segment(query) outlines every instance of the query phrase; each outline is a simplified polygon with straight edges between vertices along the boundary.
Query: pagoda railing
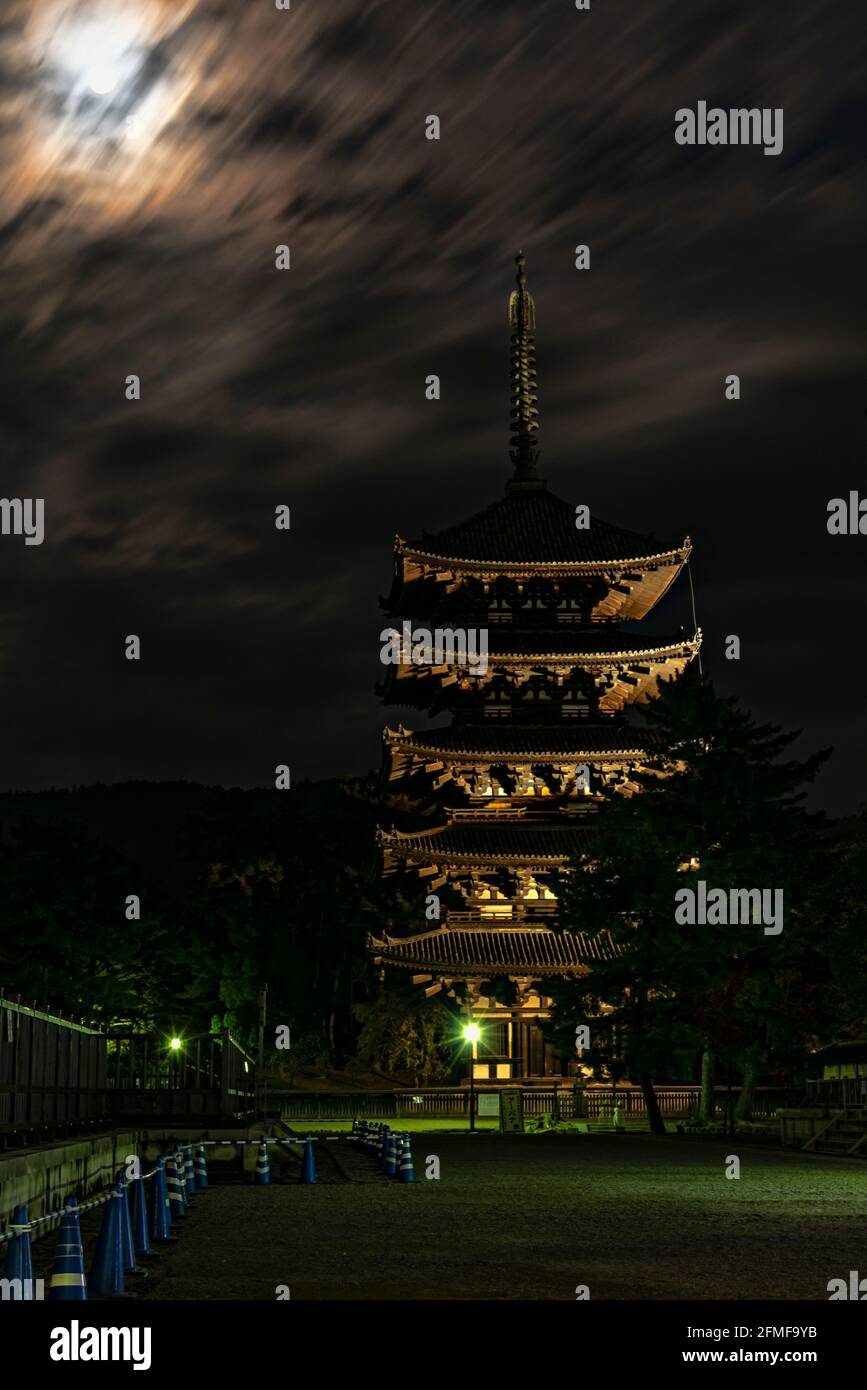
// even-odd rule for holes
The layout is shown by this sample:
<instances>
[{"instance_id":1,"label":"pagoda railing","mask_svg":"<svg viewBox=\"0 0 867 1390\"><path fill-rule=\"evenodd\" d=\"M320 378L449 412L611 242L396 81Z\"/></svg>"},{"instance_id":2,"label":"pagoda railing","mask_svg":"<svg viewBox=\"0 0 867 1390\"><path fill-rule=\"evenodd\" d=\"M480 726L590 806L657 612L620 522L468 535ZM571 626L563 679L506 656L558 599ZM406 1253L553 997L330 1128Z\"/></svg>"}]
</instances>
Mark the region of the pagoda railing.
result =
<instances>
[{"instance_id":1,"label":"pagoda railing","mask_svg":"<svg viewBox=\"0 0 867 1390\"><path fill-rule=\"evenodd\" d=\"M458 913L449 912L442 925L446 927L472 927L482 930L489 930L498 927L531 929L535 927L549 929L554 913L542 914L548 921L538 920L537 916L493 917L483 917L474 912Z\"/></svg>"},{"instance_id":2,"label":"pagoda railing","mask_svg":"<svg viewBox=\"0 0 867 1390\"><path fill-rule=\"evenodd\" d=\"M486 899L476 901L477 905L469 911L447 911L445 925L495 925L499 923L503 925L530 925L533 918L543 916L549 918L557 915L558 903L542 899L512 903L512 912L492 912L484 910L497 905ZM508 908L509 902L499 904L504 908Z\"/></svg>"}]
</instances>

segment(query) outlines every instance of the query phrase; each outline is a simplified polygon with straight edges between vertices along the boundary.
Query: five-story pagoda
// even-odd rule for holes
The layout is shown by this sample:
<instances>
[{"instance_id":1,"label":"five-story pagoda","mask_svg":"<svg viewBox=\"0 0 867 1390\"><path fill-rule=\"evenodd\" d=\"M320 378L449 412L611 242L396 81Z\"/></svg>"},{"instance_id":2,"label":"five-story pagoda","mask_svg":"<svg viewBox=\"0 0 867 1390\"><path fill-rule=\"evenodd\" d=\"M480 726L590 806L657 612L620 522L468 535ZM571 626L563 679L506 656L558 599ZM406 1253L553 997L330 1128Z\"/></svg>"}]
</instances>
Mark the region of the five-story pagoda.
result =
<instances>
[{"instance_id":1,"label":"five-story pagoda","mask_svg":"<svg viewBox=\"0 0 867 1390\"><path fill-rule=\"evenodd\" d=\"M627 705L654 697L659 678L679 674L699 649L700 636L646 637L620 624L642 619L671 586L690 554L690 538L673 547L605 523L553 495L538 472L534 302L526 287L524 256L517 255L517 288L510 296L513 474L501 499L463 523L412 542L396 537L394 584L383 605L398 630L488 633L486 662L453 651L419 664L405 643L380 688L384 702L452 716L449 726L417 734L402 725L384 730L386 775L435 796L442 809L439 826L415 831L379 831L385 871L417 874L426 902L441 903L440 919L414 936L370 939L375 962L409 970L428 995L458 988L485 1038L473 1070L481 1081L506 1081L561 1073L561 1062L544 1043L537 1021L547 1015L539 981L557 974L580 974L590 968L601 943L575 933L554 931L556 873L587 845L593 810L605 793L634 791L633 770L652 764L652 738L623 715Z\"/></svg>"}]
</instances>

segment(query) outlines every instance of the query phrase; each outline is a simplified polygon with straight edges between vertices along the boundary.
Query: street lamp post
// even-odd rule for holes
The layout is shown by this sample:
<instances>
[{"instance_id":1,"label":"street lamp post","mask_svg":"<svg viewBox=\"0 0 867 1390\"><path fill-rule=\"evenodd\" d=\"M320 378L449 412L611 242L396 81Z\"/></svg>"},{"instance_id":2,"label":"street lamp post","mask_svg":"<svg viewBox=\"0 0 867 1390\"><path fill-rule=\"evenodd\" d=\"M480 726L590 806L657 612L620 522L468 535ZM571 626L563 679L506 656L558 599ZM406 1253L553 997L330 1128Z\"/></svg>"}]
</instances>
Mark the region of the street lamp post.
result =
<instances>
[{"instance_id":1,"label":"street lamp post","mask_svg":"<svg viewBox=\"0 0 867 1390\"><path fill-rule=\"evenodd\" d=\"M264 1039L267 1020L267 1008L268 986L266 982L260 989L259 998L258 1063L255 1088L256 1102L261 1117L267 1122L267 1083L265 1077Z\"/></svg>"},{"instance_id":2,"label":"street lamp post","mask_svg":"<svg viewBox=\"0 0 867 1390\"><path fill-rule=\"evenodd\" d=\"M481 1035L481 1031L478 1025L470 1023L463 1027L463 1037L470 1045L470 1082L469 1105L469 1130L474 1132L475 1126L474 1077L475 1046Z\"/></svg>"},{"instance_id":3,"label":"street lamp post","mask_svg":"<svg viewBox=\"0 0 867 1390\"><path fill-rule=\"evenodd\" d=\"M168 1082L170 1089L180 1089L181 1075L179 1069L182 1059L183 1040L174 1034L168 1041Z\"/></svg>"}]
</instances>

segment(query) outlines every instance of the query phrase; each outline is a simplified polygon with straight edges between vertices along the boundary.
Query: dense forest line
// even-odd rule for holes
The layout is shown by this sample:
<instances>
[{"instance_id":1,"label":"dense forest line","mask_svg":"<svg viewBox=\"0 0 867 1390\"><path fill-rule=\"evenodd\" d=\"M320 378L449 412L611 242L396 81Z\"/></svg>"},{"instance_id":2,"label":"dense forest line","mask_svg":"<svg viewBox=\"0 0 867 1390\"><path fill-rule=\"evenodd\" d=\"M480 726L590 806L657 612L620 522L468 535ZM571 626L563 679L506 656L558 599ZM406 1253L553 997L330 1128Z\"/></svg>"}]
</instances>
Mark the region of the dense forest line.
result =
<instances>
[{"instance_id":1,"label":"dense forest line","mask_svg":"<svg viewBox=\"0 0 867 1390\"><path fill-rule=\"evenodd\" d=\"M227 1024L248 1047L256 1042L259 988L268 982L269 1029L288 1025L293 1043L286 1066L332 1067L358 1055L367 1065L406 1068L420 1055L424 1070L442 1074L441 1048L431 1040L431 1022L447 1013L402 981L386 993L364 947L368 932L419 930L425 926L420 886L404 898L399 883L381 878L375 831L377 824L407 823L420 809L382 793L377 777L300 784L290 791L225 789L188 783L129 783L0 795L0 986L103 1026L122 1023L174 1033L196 1033Z\"/></svg>"}]
</instances>

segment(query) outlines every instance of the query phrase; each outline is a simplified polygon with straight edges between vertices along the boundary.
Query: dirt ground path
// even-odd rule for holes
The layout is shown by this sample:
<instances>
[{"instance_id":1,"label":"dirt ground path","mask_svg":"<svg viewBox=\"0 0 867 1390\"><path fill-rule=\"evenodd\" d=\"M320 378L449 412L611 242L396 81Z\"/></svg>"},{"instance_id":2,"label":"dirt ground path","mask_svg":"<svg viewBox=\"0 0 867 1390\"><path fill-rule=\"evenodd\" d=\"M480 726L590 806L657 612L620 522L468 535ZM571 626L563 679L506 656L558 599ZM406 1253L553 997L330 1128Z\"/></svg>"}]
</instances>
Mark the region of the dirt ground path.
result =
<instances>
[{"instance_id":1,"label":"dirt ground path","mask_svg":"<svg viewBox=\"0 0 867 1390\"><path fill-rule=\"evenodd\" d=\"M575 1299L576 1285L589 1285L591 1299L827 1299L827 1282L856 1268L867 1275L867 1165L741 1146L741 1178L725 1179L725 1156L738 1150L736 1140L652 1139L641 1135L523 1136L430 1134L416 1137L413 1146L417 1183L403 1186L374 1174L370 1160L356 1154L341 1160L356 1181L263 1187L215 1186L199 1199L179 1241L154 1270L138 1296L165 1300L276 1299L281 1285L293 1300L460 1299ZM425 1179L432 1156L439 1160L440 1178Z\"/></svg>"}]
</instances>

